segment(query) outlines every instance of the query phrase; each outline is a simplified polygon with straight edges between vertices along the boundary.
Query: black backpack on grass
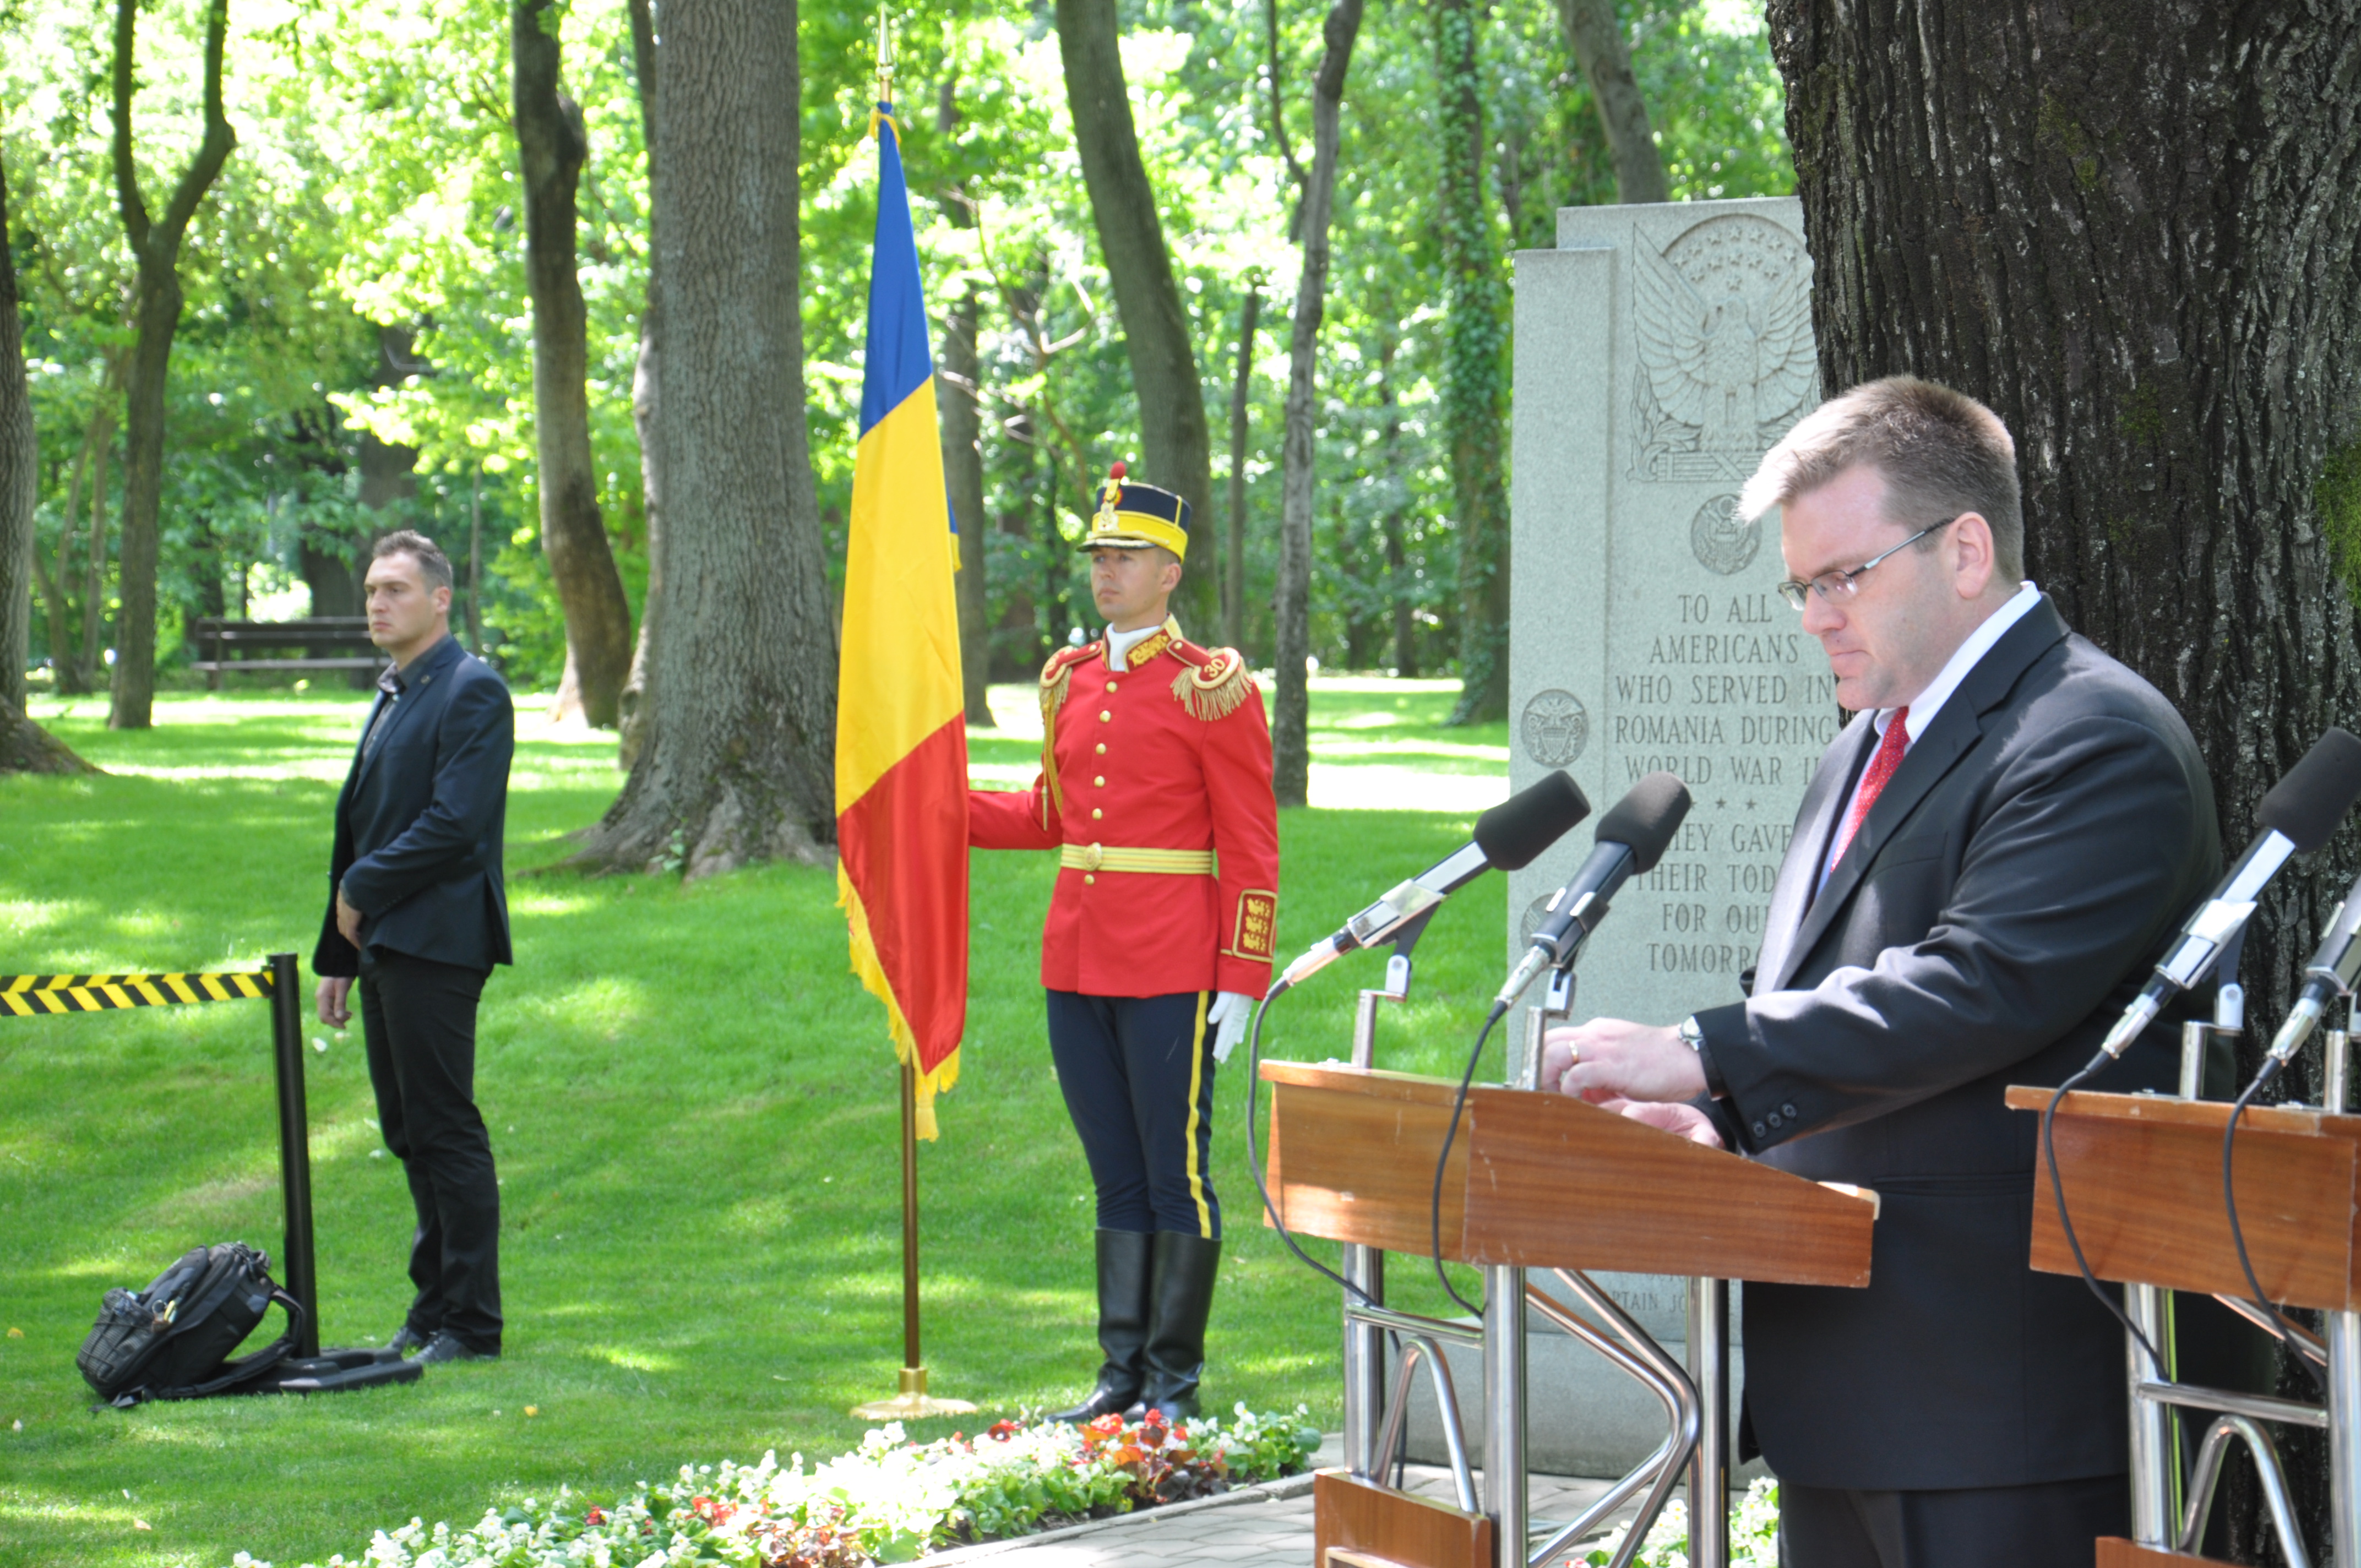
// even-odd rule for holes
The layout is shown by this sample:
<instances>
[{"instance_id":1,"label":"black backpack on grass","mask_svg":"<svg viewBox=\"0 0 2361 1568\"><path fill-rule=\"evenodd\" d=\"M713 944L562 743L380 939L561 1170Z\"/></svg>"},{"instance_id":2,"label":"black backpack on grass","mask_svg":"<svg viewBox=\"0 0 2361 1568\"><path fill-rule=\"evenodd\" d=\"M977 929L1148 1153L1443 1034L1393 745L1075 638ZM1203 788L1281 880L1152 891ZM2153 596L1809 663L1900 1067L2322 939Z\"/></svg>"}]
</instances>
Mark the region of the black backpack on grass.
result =
<instances>
[{"instance_id":1,"label":"black backpack on grass","mask_svg":"<svg viewBox=\"0 0 2361 1568\"><path fill-rule=\"evenodd\" d=\"M77 1357L77 1366L98 1395L121 1409L149 1399L185 1399L247 1390L258 1384L295 1348L302 1308L269 1277L267 1255L238 1242L192 1248L139 1293L118 1288L106 1291L95 1323ZM227 1358L258 1327L274 1300L285 1310L288 1332L268 1347L233 1362Z\"/></svg>"}]
</instances>

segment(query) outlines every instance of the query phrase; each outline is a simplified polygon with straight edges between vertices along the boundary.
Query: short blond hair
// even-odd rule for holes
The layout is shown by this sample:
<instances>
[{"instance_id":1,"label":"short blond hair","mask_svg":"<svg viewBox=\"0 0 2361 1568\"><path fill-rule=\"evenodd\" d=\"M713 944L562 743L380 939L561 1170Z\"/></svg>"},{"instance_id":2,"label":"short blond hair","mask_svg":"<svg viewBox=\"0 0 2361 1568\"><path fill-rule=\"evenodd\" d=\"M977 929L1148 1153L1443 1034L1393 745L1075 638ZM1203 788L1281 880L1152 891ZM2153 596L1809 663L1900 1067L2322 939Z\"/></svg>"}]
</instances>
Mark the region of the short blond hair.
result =
<instances>
[{"instance_id":1,"label":"short blond hair","mask_svg":"<svg viewBox=\"0 0 2361 1568\"><path fill-rule=\"evenodd\" d=\"M2013 439L1998 416L1983 404L1954 389L1912 377L1895 376L1860 385L1817 407L1766 454L1741 492L1737 513L1749 521L1824 486L1858 466L1874 467L1886 481L1885 510L1890 521L1912 530L1934 526L1971 510L1985 518L1993 537L1996 574L2010 584L2023 576L2023 514Z\"/></svg>"}]
</instances>

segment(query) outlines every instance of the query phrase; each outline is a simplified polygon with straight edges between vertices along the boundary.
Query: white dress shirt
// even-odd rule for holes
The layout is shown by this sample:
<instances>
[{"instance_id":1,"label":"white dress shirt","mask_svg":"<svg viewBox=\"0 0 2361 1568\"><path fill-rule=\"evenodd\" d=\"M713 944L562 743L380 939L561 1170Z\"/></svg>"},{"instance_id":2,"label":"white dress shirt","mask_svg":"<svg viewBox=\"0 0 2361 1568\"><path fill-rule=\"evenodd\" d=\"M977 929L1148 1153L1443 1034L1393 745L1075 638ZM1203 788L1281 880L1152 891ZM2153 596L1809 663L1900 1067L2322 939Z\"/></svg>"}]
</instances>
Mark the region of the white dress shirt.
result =
<instances>
[{"instance_id":1,"label":"white dress shirt","mask_svg":"<svg viewBox=\"0 0 2361 1568\"><path fill-rule=\"evenodd\" d=\"M2032 580L2022 581L2018 592L1974 629L1927 685L1906 704L1877 710L1872 723L1881 741L1896 713L1906 707L1906 746L1915 746L1969 673L2012 627L2040 602L2041 594ZM1869 771L1865 765L1854 782L1824 849L1815 892L1825 883L1836 862L1836 847L1843 839L1842 825L1850 817Z\"/></svg>"}]
</instances>

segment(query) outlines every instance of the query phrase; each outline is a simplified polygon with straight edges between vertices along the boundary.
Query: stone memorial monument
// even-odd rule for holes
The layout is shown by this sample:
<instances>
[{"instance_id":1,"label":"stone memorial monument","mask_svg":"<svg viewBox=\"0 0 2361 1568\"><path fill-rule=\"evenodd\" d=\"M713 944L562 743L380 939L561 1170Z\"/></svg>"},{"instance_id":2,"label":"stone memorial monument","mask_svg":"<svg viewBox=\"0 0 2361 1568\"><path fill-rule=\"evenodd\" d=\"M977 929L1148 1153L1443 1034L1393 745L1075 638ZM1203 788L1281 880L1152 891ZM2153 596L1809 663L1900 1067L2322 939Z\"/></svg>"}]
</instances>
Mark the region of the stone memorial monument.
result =
<instances>
[{"instance_id":1,"label":"stone memorial monument","mask_svg":"<svg viewBox=\"0 0 2361 1568\"><path fill-rule=\"evenodd\" d=\"M1739 974L1754 963L1773 882L1810 770L1841 725L1823 654L1774 590L1784 575L1773 516L1748 524L1733 516L1739 491L1764 452L1820 400L1799 203L1791 198L1561 209L1555 249L1518 253L1515 276L1510 745L1512 789L1565 768L1601 815L1646 773L1666 769L1686 783L1694 803L1677 839L1651 873L1630 881L1580 959L1574 1013L1671 1025L1697 1009L1740 1000ZM1532 1333L1532 1461L1538 1468L1594 1475L1621 1471L1654 1447L1664 1423L1656 1401L1592 1353L1551 1330ZM1592 847L1588 823L1509 881L1508 963L1521 956L1547 901ZM1606 1275L1599 1280L1675 1355L1683 1352L1679 1280ZM1411 1421L1413 1453L1440 1458L1440 1431L1424 1392ZM1474 1357L1455 1367L1461 1390L1481 1387ZM1525 1039L1521 1015L1499 1031L1513 1052Z\"/></svg>"}]
</instances>

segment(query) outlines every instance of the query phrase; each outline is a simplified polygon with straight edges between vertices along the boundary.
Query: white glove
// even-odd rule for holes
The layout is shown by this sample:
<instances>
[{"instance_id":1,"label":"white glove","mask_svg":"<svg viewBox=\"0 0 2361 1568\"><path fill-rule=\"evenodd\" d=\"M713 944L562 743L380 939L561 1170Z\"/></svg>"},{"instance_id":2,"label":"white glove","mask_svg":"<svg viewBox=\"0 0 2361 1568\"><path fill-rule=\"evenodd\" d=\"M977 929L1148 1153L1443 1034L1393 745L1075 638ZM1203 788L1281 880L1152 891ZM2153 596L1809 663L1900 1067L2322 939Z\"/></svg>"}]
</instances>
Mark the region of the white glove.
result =
<instances>
[{"instance_id":1,"label":"white glove","mask_svg":"<svg viewBox=\"0 0 2361 1568\"><path fill-rule=\"evenodd\" d=\"M1245 1038L1257 1003L1256 999L1243 993L1224 992L1218 994L1206 1012L1207 1022L1218 1025L1213 1055L1217 1065L1224 1063L1239 1043Z\"/></svg>"}]
</instances>

